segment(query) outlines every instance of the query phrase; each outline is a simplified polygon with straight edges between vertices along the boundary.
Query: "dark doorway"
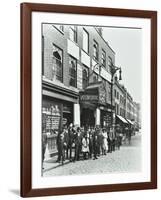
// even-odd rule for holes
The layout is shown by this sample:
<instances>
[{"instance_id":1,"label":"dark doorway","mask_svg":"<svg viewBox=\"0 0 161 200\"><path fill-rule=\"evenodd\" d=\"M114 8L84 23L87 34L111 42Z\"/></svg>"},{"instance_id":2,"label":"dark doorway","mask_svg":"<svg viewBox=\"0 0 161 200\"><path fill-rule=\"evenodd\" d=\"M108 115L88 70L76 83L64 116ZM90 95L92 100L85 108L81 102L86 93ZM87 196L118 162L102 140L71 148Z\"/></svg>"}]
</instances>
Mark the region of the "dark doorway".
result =
<instances>
[{"instance_id":1,"label":"dark doorway","mask_svg":"<svg viewBox=\"0 0 161 200\"><path fill-rule=\"evenodd\" d=\"M68 127L70 123L73 123L73 105L68 103L63 103L63 114L62 125L67 125Z\"/></svg>"},{"instance_id":2,"label":"dark doorway","mask_svg":"<svg viewBox=\"0 0 161 200\"><path fill-rule=\"evenodd\" d=\"M83 108L81 114L81 126L87 127L91 126L89 127L94 127L95 125L95 123L94 110L87 108Z\"/></svg>"}]
</instances>

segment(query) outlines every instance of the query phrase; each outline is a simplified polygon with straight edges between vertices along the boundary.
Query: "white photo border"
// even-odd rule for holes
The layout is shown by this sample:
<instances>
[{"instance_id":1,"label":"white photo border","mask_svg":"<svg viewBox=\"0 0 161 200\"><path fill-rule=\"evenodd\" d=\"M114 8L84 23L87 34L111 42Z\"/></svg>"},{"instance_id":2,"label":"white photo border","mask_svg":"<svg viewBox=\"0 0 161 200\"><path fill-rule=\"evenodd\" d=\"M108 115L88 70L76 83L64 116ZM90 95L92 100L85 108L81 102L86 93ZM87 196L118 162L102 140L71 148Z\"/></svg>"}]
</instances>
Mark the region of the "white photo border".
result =
<instances>
[{"instance_id":1,"label":"white photo border","mask_svg":"<svg viewBox=\"0 0 161 200\"><path fill-rule=\"evenodd\" d=\"M97 185L108 184L129 183L133 183L150 182L151 170L151 136L150 132L151 128L151 118L150 120L151 112L151 103L150 99L151 95L150 88L151 90L151 84L150 80L151 74L151 52L150 48L151 28L151 20L149 19L138 18L122 17L100 16L91 15L69 14L56 13L36 12L32 12L32 80L32 188L52 188L61 187L78 186ZM142 122L142 171L138 173L123 173L88 175L70 176L41 177L41 108L42 92L41 94L42 86L42 80L41 71L42 67L41 50L41 23L52 23L86 25L111 26L128 27L135 27L142 28L143 32L142 49L142 84L142 106L141 110Z\"/></svg>"}]
</instances>

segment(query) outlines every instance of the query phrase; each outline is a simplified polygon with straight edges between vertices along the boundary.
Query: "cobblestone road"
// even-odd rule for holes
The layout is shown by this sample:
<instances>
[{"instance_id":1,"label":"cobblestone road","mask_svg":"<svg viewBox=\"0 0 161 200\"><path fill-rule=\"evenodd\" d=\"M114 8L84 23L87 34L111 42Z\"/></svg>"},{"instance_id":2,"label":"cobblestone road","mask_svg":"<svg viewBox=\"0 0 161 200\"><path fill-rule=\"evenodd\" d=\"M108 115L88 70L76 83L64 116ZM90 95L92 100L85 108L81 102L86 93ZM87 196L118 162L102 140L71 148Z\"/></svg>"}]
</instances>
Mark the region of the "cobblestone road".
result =
<instances>
[{"instance_id":1,"label":"cobblestone road","mask_svg":"<svg viewBox=\"0 0 161 200\"><path fill-rule=\"evenodd\" d=\"M109 173L114 172L112 173L129 172L136 172L141 170L141 135L137 135L132 137L131 144L123 144L120 149L121 150L117 150L114 152L106 154L108 155L101 156L96 160L91 159L83 161L83 160L75 162L68 162L66 163L62 166L54 165L54 163L50 162L45 163L45 165L49 167L44 171L43 176L50 176L69 175L90 174L105 173Z\"/></svg>"}]
</instances>

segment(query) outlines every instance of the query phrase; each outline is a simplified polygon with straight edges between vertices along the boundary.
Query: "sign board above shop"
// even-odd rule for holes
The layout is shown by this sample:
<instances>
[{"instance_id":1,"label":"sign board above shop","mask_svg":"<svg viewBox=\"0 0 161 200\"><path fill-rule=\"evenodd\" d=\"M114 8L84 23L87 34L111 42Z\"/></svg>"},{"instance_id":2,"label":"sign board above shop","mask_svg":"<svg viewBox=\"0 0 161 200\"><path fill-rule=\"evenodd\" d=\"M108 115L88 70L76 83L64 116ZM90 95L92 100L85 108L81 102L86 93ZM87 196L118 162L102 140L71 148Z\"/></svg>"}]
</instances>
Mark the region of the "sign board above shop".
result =
<instances>
[{"instance_id":1,"label":"sign board above shop","mask_svg":"<svg viewBox=\"0 0 161 200\"><path fill-rule=\"evenodd\" d=\"M98 102L98 98L99 100L98 95L87 94L83 94L81 95L80 96L80 101L93 101L91 102L95 101L93 102Z\"/></svg>"},{"instance_id":2,"label":"sign board above shop","mask_svg":"<svg viewBox=\"0 0 161 200\"><path fill-rule=\"evenodd\" d=\"M106 91L103 84L101 83L103 82L98 82L100 83L96 83L92 84L85 89L85 91L81 92L80 93L80 103L88 102L102 104L106 104Z\"/></svg>"}]
</instances>

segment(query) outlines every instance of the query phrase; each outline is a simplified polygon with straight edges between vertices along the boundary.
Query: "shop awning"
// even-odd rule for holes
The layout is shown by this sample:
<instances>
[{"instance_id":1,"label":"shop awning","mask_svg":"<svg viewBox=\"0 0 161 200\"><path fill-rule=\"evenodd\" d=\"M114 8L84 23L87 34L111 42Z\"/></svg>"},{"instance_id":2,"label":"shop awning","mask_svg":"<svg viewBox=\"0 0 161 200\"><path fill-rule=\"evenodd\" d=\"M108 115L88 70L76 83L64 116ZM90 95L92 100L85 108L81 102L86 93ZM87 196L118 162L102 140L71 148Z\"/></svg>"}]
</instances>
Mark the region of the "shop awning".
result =
<instances>
[{"instance_id":1,"label":"shop awning","mask_svg":"<svg viewBox=\"0 0 161 200\"><path fill-rule=\"evenodd\" d=\"M128 122L124 119L126 118L121 117L123 116L117 115L116 115L122 122L128 124Z\"/></svg>"},{"instance_id":2,"label":"shop awning","mask_svg":"<svg viewBox=\"0 0 161 200\"><path fill-rule=\"evenodd\" d=\"M98 82L93 84L92 84L86 87L86 90L95 89L99 89L99 88L102 84L102 82Z\"/></svg>"},{"instance_id":3,"label":"shop awning","mask_svg":"<svg viewBox=\"0 0 161 200\"><path fill-rule=\"evenodd\" d=\"M132 120L126 119L131 125L134 125L134 122L130 121Z\"/></svg>"}]
</instances>

